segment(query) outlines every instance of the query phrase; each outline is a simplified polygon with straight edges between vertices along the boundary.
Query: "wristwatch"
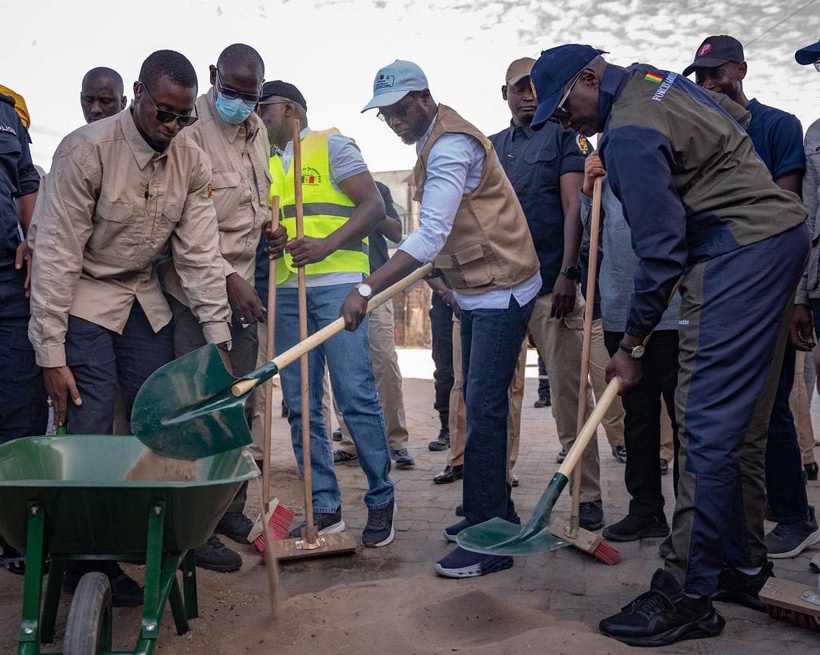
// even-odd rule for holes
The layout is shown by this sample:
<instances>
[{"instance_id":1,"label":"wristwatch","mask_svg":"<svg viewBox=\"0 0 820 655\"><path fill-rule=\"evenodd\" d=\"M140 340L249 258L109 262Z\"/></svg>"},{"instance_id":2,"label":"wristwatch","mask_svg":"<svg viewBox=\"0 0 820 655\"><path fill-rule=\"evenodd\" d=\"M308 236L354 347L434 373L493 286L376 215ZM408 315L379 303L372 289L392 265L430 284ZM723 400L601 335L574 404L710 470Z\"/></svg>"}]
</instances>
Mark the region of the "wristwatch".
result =
<instances>
[{"instance_id":1,"label":"wristwatch","mask_svg":"<svg viewBox=\"0 0 820 655\"><path fill-rule=\"evenodd\" d=\"M373 296L373 291L371 287L366 283L362 282L355 286L358 292L364 299L368 300Z\"/></svg>"},{"instance_id":2,"label":"wristwatch","mask_svg":"<svg viewBox=\"0 0 820 655\"><path fill-rule=\"evenodd\" d=\"M223 351L228 352L231 350L232 346L232 342L231 340L227 340L222 342L214 344L218 348Z\"/></svg>"},{"instance_id":3,"label":"wristwatch","mask_svg":"<svg viewBox=\"0 0 820 655\"><path fill-rule=\"evenodd\" d=\"M619 348L627 354L630 358L635 359L639 359L644 355L645 349L644 344L639 344L635 346L631 346L627 345L624 341L620 341Z\"/></svg>"},{"instance_id":4,"label":"wristwatch","mask_svg":"<svg viewBox=\"0 0 820 655\"><path fill-rule=\"evenodd\" d=\"M572 266L563 267L560 271L560 274L564 275L569 279L573 281L579 279L579 271L577 267Z\"/></svg>"}]
</instances>

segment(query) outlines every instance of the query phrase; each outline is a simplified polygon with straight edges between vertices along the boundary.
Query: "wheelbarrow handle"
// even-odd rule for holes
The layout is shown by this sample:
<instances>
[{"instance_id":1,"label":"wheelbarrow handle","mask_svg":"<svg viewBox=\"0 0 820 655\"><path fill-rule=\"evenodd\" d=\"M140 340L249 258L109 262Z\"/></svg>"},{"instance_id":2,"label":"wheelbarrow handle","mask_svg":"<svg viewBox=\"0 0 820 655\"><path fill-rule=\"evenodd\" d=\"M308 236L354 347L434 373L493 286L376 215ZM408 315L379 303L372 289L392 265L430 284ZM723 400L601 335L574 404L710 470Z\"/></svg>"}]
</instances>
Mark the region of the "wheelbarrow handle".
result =
<instances>
[{"instance_id":1,"label":"wheelbarrow handle","mask_svg":"<svg viewBox=\"0 0 820 655\"><path fill-rule=\"evenodd\" d=\"M250 392L260 383L274 376L282 369L344 329L344 320L342 316L311 335L307 338L261 366L231 386L231 393L237 398ZM367 307L368 314L408 287L427 276L433 268L433 264L429 263L422 266L412 273L371 298Z\"/></svg>"}]
</instances>

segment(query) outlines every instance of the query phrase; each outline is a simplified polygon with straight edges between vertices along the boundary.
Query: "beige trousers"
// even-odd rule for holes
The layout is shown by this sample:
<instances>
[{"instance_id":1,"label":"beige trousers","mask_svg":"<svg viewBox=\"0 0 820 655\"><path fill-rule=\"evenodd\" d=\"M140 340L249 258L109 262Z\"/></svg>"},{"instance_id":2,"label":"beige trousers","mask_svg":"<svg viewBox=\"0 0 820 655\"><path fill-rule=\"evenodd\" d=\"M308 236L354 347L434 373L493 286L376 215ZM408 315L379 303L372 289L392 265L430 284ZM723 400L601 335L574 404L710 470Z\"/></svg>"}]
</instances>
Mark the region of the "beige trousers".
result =
<instances>
[{"instance_id":1,"label":"beige trousers","mask_svg":"<svg viewBox=\"0 0 820 655\"><path fill-rule=\"evenodd\" d=\"M575 441L579 427L577 424L582 343L583 339L583 319L585 304L583 297L577 291L575 307L570 314L559 319L550 317L552 294L544 294L537 298L532 317L529 324L529 330L542 357L549 374L552 402L551 408L555 419L561 446L568 451ZM580 502L593 502L601 499L599 454L596 434L587 448L581 460L582 468ZM587 394L586 417L592 411L592 391Z\"/></svg>"},{"instance_id":2,"label":"beige trousers","mask_svg":"<svg viewBox=\"0 0 820 655\"><path fill-rule=\"evenodd\" d=\"M811 421L808 395L805 380L805 369L806 353L802 351L796 351L795 376L789 402L790 408L794 417L802 459L803 466L815 462L814 451L814 435Z\"/></svg>"},{"instance_id":3,"label":"beige trousers","mask_svg":"<svg viewBox=\"0 0 820 655\"><path fill-rule=\"evenodd\" d=\"M589 380L596 400L601 397L607 386L606 378L606 367L610 359L609 354L605 346L601 318L593 321L592 325L589 370ZM607 439L611 447L624 446L624 422L625 414L621 400L619 395L610 406L605 414L601 424L604 429Z\"/></svg>"}]
</instances>

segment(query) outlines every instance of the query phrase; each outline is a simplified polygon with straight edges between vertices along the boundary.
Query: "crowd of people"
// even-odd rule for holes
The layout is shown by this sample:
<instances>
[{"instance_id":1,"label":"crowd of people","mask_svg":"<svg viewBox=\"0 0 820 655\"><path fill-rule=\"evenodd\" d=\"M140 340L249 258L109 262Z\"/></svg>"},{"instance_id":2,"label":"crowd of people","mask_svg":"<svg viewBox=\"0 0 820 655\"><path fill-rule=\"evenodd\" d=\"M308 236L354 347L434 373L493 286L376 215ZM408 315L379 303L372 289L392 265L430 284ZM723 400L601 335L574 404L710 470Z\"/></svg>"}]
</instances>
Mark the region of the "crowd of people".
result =
<instances>
[{"instance_id":1,"label":"crowd of people","mask_svg":"<svg viewBox=\"0 0 820 655\"><path fill-rule=\"evenodd\" d=\"M209 68L210 88L200 95L195 69L184 55L171 50L154 51L143 63L128 107L122 77L109 67L94 68L82 78L80 102L87 123L63 139L43 179L31 160L25 99L0 86L0 366L9 371L0 400L0 442L46 432L50 407L54 426L79 434L126 434L136 392L158 367L205 344L215 344L232 374L244 376L266 359L266 321L273 321L278 351L299 341L299 271L305 270L307 329L313 334L342 315L346 329L309 353L309 407L302 408L300 367L283 368L281 382L295 460L302 467L302 411L309 410L313 522L321 536L346 530L335 464L359 465L366 476L364 548L391 544L397 507L390 470L412 468L390 302L368 316L367 300L430 261L431 319L439 433L427 448L449 452L446 468L431 480L438 485L464 480L460 520L443 529L453 543L462 530L496 517L520 523L513 501L527 347L536 346L544 369L537 407L551 406L564 458L576 439L580 404L588 416L608 381L617 376L622 392L602 422L613 457L624 463L629 512L618 522L607 522L601 495L599 449L595 438L580 460L580 526L617 542L657 537L666 564L653 575L649 591L600 623L600 632L629 644L653 646L718 634L726 624L713 599L766 610L757 594L772 574L772 558L792 558L820 541L820 529L806 495L806 478L817 478L804 369L820 316L820 119L805 134L795 116L746 97L742 85L748 71L741 42L729 35L706 37L682 75L645 64L616 67L591 45L567 44L510 63L500 92L511 114L510 124L489 138L451 107L435 102L424 71L412 61L396 60L377 71L367 105L419 157L413 172L420 226L405 238L388 189L375 181L354 140L335 129L310 128L307 101L295 83L265 80L265 62L248 44L228 45ZM253 524L244 512L246 488L242 488L206 543L194 549L196 565L222 573L239 569L243 558L218 537L246 544ZM114 562L78 562L66 570L62 589L71 594L88 569L107 573L115 605L140 605L144 589ZM513 567L513 558L475 553L456 546L433 567L444 578L476 577ZM249 448L261 469L265 395L260 386L245 414L255 440ZM579 397L585 306L594 304L589 393ZM589 251L593 188L602 177L600 248ZM6 569L22 573L26 556L0 539ZM796 51L796 63L820 68L820 41ZM670 527L660 480L671 467L675 500ZM600 262L597 292L588 298L583 283L591 256ZM304 237L296 234L295 175L301 175ZM276 281L276 316L265 307L271 273ZM334 405L341 427L335 451L330 434ZM293 170L297 134L303 170ZM389 258L385 238L401 244ZM274 197L281 213L270 221ZM764 535L764 516L776 525Z\"/></svg>"}]
</instances>

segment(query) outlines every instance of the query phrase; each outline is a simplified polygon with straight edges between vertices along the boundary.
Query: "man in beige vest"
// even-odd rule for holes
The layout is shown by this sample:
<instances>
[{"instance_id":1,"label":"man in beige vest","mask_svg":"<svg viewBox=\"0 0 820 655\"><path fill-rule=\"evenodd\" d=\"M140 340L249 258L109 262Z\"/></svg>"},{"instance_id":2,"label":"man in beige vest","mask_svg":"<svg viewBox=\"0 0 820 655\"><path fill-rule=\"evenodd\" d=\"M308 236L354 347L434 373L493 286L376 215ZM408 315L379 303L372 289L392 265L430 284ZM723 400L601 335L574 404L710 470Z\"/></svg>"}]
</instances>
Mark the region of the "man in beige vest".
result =
<instances>
[{"instance_id":1,"label":"man in beige vest","mask_svg":"<svg viewBox=\"0 0 820 655\"><path fill-rule=\"evenodd\" d=\"M467 442L464 465L464 520L443 530L446 540L455 541L460 530L496 517L517 521L507 476L507 419L509 412L507 391L513 376L523 338L540 285L539 264L523 212L488 138L450 108L433 101L424 72L412 62L398 60L378 71L374 83L374 96L363 111L378 108L378 115L407 144L415 144L419 158L414 171L417 197L421 204L419 229L408 237L391 259L349 294L340 309L348 330L355 330L364 316L368 299L430 260L443 271L461 310L462 357L467 423ZM455 578L478 576L512 567L512 558L476 554L457 547L434 565L437 574Z\"/></svg>"}]
</instances>

